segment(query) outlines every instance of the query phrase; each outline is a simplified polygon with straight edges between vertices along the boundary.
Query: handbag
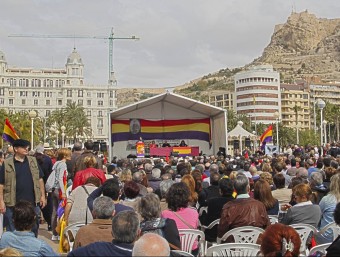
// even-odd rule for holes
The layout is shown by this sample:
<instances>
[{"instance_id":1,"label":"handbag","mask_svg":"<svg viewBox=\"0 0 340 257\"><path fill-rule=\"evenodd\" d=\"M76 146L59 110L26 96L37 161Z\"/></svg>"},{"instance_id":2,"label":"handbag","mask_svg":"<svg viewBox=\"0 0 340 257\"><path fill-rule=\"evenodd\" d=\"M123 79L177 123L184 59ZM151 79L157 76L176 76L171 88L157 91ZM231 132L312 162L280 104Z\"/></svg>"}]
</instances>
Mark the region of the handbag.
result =
<instances>
[{"instance_id":1,"label":"handbag","mask_svg":"<svg viewBox=\"0 0 340 257\"><path fill-rule=\"evenodd\" d=\"M60 163L58 163L54 169L53 169L46 182L45 187L45 191L49 193L51 193L52 192L54 187L55 187L56 177L56 173L57 167L58 167Z\"/></svg>"}]
</instances>

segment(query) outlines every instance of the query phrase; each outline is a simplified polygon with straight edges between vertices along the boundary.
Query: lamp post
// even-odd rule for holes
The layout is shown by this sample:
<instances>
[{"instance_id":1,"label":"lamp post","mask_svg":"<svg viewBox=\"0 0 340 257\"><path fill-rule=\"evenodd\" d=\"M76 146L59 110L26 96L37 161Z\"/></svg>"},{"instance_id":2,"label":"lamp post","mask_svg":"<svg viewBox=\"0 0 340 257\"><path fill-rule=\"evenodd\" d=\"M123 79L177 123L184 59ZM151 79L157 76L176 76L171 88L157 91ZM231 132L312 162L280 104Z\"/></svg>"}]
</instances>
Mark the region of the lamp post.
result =
<instances>
[{"instance_id":1,"label":"lamp post","mask_svg":"<svg viewBox=\"0 0 340 257\"><path fill-rule=\"evenodd\" d=\"M275 120L276 118L276 143L278 147L278 152L280 152L279 141L279 129L278 127L280 115L278 111L277 110L274 114Z\"/></svg>"},{"instance_id":2,"label":"lamp post","mask_svg":"<svg viewBox=\"0 0 340 257\"><path fill-rule=\"evenodd\" d=\"M326 104L322 99L320 99L317 101L317 105L320 110L320 136L321 150L321 154L323 157L323 123L322 125L323 121L323 110Z\"/></svg>"},{"instance_id":3,"label":"lamp post","mask_svg":"<svg viewBox=\"0 0 340 257\"><path fill-rule=\"evenodd\" d=\"M33 110L32 109L29 113L29 116L31 120L31 149L34 149L34 120L37 116L37 113Z\"/></svg>"},{"instance_id":4,"label":"lamp post","mask_svg":"<svg viewBox=\"0 0 340 257\"><path fill-rule=\"evenodd\" d=\"M323 124L324 128L323 126L324 132L324 143L326 146L327 140L327 121L325 120L323 120Z\"/></svg>"},{"instance_id":5,"label":"lamp post","mask_svg":"<svg viewBox=\"0 0 340 257\"><path fill-rule=\"evenodd\" d=\"M55 131L56 135L56 143L58 149L59 147L59 143L58 136L60 132L58 131L60 130L57 130Z\"/></svg>"},{"instance_id":6,"label":"lamp post","mask_svg":"<svg viewBox=\"0 0 340 257\"><path fill-rule=\"evenodd\" d=\"M66 130L65 126L63 126L61 127L62 135L61 133L62 137L62 146L64 149L65 144L64 140L65 136L65 128Z\"/></svg>"}]
</instances>

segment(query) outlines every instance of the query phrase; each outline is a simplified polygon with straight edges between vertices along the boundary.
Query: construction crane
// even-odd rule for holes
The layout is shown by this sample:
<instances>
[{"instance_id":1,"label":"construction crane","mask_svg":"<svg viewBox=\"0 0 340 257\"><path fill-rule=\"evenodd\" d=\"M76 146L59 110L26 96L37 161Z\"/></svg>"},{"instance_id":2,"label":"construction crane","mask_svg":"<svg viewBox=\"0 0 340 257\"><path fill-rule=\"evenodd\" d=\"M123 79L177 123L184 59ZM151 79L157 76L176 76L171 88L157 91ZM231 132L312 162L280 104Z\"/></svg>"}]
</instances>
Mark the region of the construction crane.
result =
<instances>
[{"instance_id":1,"label":"construction crane","mask_svg":"<svg viewBox=\"0 0 340 257\"><path fill-rule=\"evenodd\" d=\"M109 79L108 81L110 85L112 85L117 82L116 81L114 77L113 66L113 40L122 39L134 40L138 40L141 39L135 36L127 37L115 37L114 35L113 28L111 28L111 31L109 36L99 36L79 35L49 35L29 34L12 34L8 36L11 37L21 37L42 38L70 38L77 39L75 38L84 39L101 39L108 40L109 42Z\"/></svg>"}]
</instances>

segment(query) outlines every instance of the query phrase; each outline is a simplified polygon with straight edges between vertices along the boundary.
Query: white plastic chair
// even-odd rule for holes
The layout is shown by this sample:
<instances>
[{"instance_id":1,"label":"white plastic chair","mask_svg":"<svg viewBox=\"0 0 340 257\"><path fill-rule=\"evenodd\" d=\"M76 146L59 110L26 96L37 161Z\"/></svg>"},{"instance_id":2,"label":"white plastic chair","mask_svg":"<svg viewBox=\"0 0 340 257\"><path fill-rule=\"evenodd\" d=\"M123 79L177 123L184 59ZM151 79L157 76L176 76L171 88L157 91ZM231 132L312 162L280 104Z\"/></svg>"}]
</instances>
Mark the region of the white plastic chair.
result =
<instances>
[{"instance_id":1,"label":"white plastic chair","mask_svg":"<svg viewBox=\"0 0 340 257\"><path fill-rule=\"evenodd\" d=\"M325 233L328 229L331 229L333 233L333 242L340 234L340 226L339 226L334 222L332 223L331 223L327 225L321 229L320 230L318 233L321 234Z\"/></svg>"},{"instance_id":2,"label":"white plastic chair","mask_svg":"<svg viewBox=\"0 0 340 257\"><path fill-rule=\"evenodd\" d=\"M199 212L199 216L202 216L205 211L206 215L208 212L208 208L206 205L205 207L201 207Z\"/></svg>"},{"instance_id":3,"label":"white plastic chair","mask_svg":"<svg viewBox=\"0 0 340 257\"><path fill-rule=\"evenodd\" d=\"M225 244L221 244L212 246L207 249L206 254L207 257L214 256L219 256L217 257L223 256L230 257L249 256L257 256L260 251L260 245L256 244L244 243L227 243Z\"/></svg>"},{"instance_id":4,"label":"white plastic chair","mask_svg":"<svg viewBox=\"0 0 340 257\"><path fill-rule=\"evenodd\" d=\"M275 224L278 223L278 216L276 215L268 215L269 219L271 224Z\"/></svg>"},{"instance_id":5,"label":"white plastic chair","mask_svg":"<svg viewBox=\"0 0 340 257\"><path fill-rule=\"evenodd\" d=\"M290 226L294 228L297 232L299 235L301 239L300 254L305 255L303 256L308 256L309 252L307 245L307 241L311 234L311 237L319 231L313 226L308 224L291 224Z\"/></svg>"},{"instance_id":6,"label":"white plastic chair","mask_svg":"<svg viewBox=\"0 0 340 257\"><path fill-rule=\"evenodd\" d=\"M182 251L184 251L190 253L192 252L192 248L195 241L198 240L198 244L200 256L204 256L205 254L205 237L204 232L201 231L197 229L179 229L180 240L181 242L181 247Z\"/></svg>"},{"instance_id":7,"label":"white plastic chair","mask_svg":"<svg viewBox=\"0 0 340 257\"><path fill-rule=\"evenodd\" d=\"M219 224L220 220L221 219L217 219L215 220L208 225L209 226L201 225L201 231L203 231L203 233L206 229L210 229Z\"/></svg>"},{"instance_id":8,"label":"white plastic chair","mask_svg":"<svg viewBox=\"0 0 340 257\"><path fill-rule=\"evenodd\" d=\"M211 229L215 226L219 224L220 220L221 219L217 219L213 221L207 226L203 225L201 225L201 231L205 232L206 229ZM215 242L216 244L217 242L217 236L215 240L216 241L209 241L213 246ZM208 243L207 238L205 241L205 249L207 249Z\"/></svg>"},{"instance_id":9,"label":"white plastic chair","mask_svg":"<svg viewBox=\"0 0 340 257\"><path fill-rule=\"evenodd\" d=\"M311 256L317 252L318 251L324 254L325 256L327 253L326 249L332 244L330 243L325 243L327 244L322 244L315 246L314 247L310 249L309 254L309 256Z\"/></svg>"},{"instance_id":10,"label":"white plastic chair","mask_svg":"<svg viewBox=\"0 0 340 257\"><path fill-rule=\"evenodd\" d=\"M225 233L222 237L223 238L217 238L217 243L220 244L221 242L226 240L229 236L233 236L235 244L236 243L247 243L256 244L258 238L260 234L264 233L264 230L260 228L251 226L242 226L244 227L240 227L232 229Z\"/></svg>"},{"instance_id":11,"label":"white plastic chair","mask_svg":"<svg viewBox=\"0 0 340 257\"><path fill-rule=\"evenodd\" d=\"M194 255L190 253L184 251L178 250L171 250L172 253L174 253L174 256L189 257L194 257Z\"/></svg>"},{"instance_id":12,"label":"white plastic chair","mask_svg":"<svg viewBox=\"0 0 340 257\"><path fill-rule=\"evenodd\" d=\"M86 224L82 222L79 222L71 224L64 229L64 234L68 240L70 248L70 251L72 251L75 238L78 231L81 227L85 225Z\"/></svg>"}]
</instances>

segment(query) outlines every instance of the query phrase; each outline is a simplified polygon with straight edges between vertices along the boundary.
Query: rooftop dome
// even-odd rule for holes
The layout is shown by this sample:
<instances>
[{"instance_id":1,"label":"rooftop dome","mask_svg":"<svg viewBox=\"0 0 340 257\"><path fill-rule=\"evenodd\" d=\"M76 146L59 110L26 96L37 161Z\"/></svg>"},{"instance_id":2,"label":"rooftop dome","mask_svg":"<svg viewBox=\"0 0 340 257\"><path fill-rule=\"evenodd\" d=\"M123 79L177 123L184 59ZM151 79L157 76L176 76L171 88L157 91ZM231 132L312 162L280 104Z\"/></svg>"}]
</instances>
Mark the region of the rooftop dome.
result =
<instances>
[{"instance_id":1,"label":"rooftop dome","mask_svg":"<svg viewBox=\"0 0 340 257\"><path fill-rule=\"evenodd\" d=\"M1 51L0 52L0 61L2 61L6 62L5 54Z\"/></svg>"},{"instance_id":2,"label":"rooftop dome","mask_svg":"<svg viewBox=\"0 0 340 257\"><path fill-rule=\"evenodd\" d=\"M84 64L82 63L82 59L81 57L76 50L76 48L74 48L72 53L69 56L67 60L67 64Z\"/></svg>"}]
</instances>

